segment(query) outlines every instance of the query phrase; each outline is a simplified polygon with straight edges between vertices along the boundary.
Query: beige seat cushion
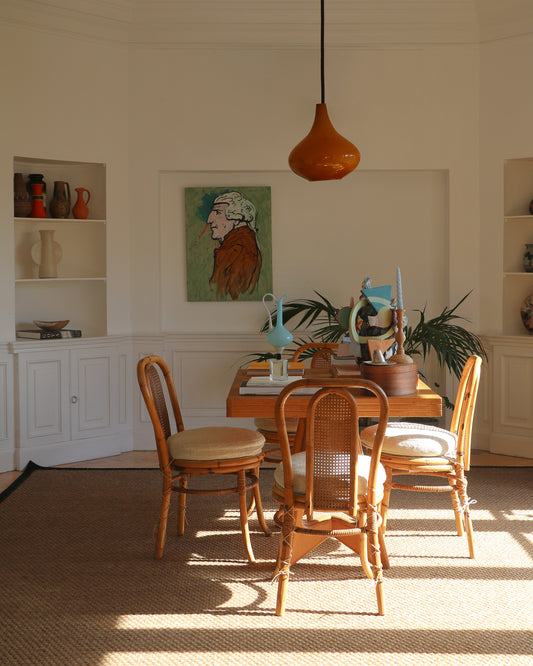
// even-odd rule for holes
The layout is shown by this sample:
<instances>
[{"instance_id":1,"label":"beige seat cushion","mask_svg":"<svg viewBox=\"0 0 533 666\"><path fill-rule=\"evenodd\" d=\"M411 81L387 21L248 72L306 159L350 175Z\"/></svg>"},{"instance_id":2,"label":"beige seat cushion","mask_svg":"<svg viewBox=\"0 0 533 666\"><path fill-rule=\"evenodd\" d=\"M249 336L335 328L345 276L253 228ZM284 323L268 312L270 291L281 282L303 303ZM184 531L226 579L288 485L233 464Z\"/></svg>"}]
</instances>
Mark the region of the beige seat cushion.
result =
<instances>
[{"instance_id":1,"label":"beige seat cushion","mask_svg":"<svg viewBox=\"0 0 533 666\"><path fill-rule=\"evenodd\" d=\"M291 456L292 461L294 493L298 495L305 495L306 485L306 452L302 451ZM367 491L367 485L370 466L370 456L360 454L358 457L358 463L357 467L358 475L358 491L359 495L365 495ZM384 468L380 463L378 471L376 487L376 501L379 502L383 497L383 488L386 478L386 473ZM280 489L284 490L284 483L283 462L276 466L274 474L274 480L276 484ZM346 472L342 473L342 463L340 466L341 471L340 474L343 478L347 478L347 472L349 464L349 458L346 454L338 457L344 459Z\"/></svg>"},{"instance_id":2,"label":"beige seat cushion","mask_svg":"<svg viewBox=\"0 0 533 666\"><path fill-rule=\"evenodd\" d=\"M261 434L254 430L243 428L222 426L224 427L204 427L187 430L171 435L167 440L169 454L172 459L193 461L224 460L243 458L258 455L262 450L265 440Z\"/></svg>"},{"instance_id":3,"label":"beige seat cushion","mask_svg":"<svg viewBox=\"0 0 533 666\"><path fill-rule=\"evenodd\" d=\"M255 427L259 430L269 433L276 433L277 429L276 420L273 418L256 418L254 421ZM297 430L298 426L299 420L298 418L287 418L286 421L287 430L288 434L295 434Z\"/></svg>"},{"instance_id":4,"label":"beige seat cushion","mask_svg":"<svg viewBox=\"0 0 533 666\"><path fill-rule=\"evenodd\" d=\"M455 457L456 449L456 435L444 429L429 425L404 422L390 423L387 427L382 452L384 454L407 457ZM364 446L372 447L377 425L374 425L364 429L361 433L361 440Z\"/></svg>"}]
</instances>

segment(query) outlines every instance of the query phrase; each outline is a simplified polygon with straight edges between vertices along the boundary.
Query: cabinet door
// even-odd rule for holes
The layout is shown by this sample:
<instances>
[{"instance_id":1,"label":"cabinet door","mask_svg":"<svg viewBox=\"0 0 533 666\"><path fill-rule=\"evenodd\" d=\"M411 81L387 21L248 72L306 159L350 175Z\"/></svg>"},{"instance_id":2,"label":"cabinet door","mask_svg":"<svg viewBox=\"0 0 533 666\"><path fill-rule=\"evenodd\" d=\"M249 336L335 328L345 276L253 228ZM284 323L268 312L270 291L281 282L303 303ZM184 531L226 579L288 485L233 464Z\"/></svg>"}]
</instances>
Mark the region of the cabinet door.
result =
<instances>
[{"instance_id":1,"label":"cabinet door","mask_svg":"<svg viewBox=\"0 0 533 666\"><path fill-rule=\"evenodd\" d=\"M20 431L19 444L20 448L31 448L64 442L70 440L69 391L69 350L56 350L58 351L32 352L19 355L18 362Z\"/></svg>"},{"instance_id":2,"label":"cabinet door","mask_svg":"<svg viewBox=\"0 0 533 666\"><path fill-rule=\"evenodd\" d=\"M71 397L72 439L93 437L99 435L110 433L116 423L118 411L117 370L117 354L113 349L103 348L85 348L71 351Z\"/></svg>"}]
</instances>

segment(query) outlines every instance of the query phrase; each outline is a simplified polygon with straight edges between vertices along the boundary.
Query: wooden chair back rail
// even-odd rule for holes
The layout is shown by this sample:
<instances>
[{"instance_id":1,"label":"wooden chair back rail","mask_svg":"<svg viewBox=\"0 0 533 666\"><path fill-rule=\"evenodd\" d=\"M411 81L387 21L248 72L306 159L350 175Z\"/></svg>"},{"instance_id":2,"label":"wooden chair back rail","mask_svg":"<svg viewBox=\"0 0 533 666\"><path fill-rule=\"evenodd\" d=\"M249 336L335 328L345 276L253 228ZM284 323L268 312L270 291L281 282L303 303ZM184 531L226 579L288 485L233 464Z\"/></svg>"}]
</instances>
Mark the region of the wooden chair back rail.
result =
<instances>
[{"instance_id":1,"label":"wooden chair back rail","mask_svg":"<svg viewBox=\"0 0 533 666\"><path fill-rule=\"evenodd\" d=\"M338 347L338 343L328 343L310 342L302 345L295 351L291 359L292 363L299 361L300 357L310 350L317 350L312 354L311 367L316 368L330 368L332 364L332 358L335 351Z\"/></svg>"},{"instance_id":2,"label":"wooden chair back rail","mask_svg":"<svg viewBox=\"0 0 533 666\"><path fill-rule=\"evenodd\" d=\"M464 367L456 398L455 406L450 427L450 431L457 434L457 455L463 458L463 465L466 472L470 469L471 442L471 437L473 420L480 379L481 358L477 356L470 356Z\"/></svg>"}]
</instances>

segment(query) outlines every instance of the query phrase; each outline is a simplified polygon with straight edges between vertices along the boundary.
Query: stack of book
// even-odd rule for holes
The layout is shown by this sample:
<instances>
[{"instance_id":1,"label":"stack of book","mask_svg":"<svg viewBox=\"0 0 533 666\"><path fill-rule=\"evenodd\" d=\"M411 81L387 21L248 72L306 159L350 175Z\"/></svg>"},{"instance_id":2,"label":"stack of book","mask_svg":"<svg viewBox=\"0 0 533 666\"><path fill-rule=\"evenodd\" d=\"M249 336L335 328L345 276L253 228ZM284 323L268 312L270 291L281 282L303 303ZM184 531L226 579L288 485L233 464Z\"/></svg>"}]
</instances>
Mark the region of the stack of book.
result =
<instances>
[{"instance_id":1,"label":"stack of book","mask_svg":"<svg viewBox=\"0 0 533 666\"><path fill-rule=\"evenodd\" d=\"M253 376L243 382L239 390L240 395L275 395L280 393L284 388L292 383L301 379L301 376L291 376L286 380L271 380L269 376L260 375L262 376ZM305 387L297 390L298 394L311 394L317 391L317 387Z\"/></svg>"},{"instance_id":2,"label":"stack of book","mask_svg":"<svg viewBox=\"0 0 533 666\"><path fill-rule=\"evenodd\" d=\"M270 365L268 361L251 362L247 369L247 373L251 375L270 375ZM289 361L288 366L288 374L292 376L303 376L305 366L305 362L293 362Z\"/></svg>"},{"instance_id":3,"label":"stack of book","mask_svg":"<svg viewBox=\"0 0 533 666\"><path fill-rule=\"evenodd\" d=\"M16 333L17 338L42 340L51 339L76 338L82 337L82 331L78 329L43 330L38 330L35 329L31 330L18 330Z\"/></svg>"}]
</instances>

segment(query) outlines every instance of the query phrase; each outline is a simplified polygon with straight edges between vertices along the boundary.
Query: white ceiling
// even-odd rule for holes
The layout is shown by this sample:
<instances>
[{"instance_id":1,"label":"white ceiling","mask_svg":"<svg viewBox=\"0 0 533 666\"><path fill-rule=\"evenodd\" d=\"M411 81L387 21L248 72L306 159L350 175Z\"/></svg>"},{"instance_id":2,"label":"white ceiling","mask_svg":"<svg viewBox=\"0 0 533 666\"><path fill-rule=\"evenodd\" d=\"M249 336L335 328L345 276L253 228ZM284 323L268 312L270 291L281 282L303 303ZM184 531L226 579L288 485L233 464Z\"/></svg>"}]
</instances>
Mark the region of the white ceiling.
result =
<instances>
[{"instance_id":1,"label":"white ceiling","mask_svg":"<svg viewBox=\"0 0 533 666\"><path fill-rule=\"evenodd\" d=\"M199 46L247 46L298 48L317 45L320 11L320 0L0 0L0 18L3 22L39 26L44 29L60 26L62 31L88 35L132 44L176 47ZM343 47L388 46L414 44L470 44L508 38L533 33L533 0L325 0L327 48Z\"/></svg>"}]
</instances>

